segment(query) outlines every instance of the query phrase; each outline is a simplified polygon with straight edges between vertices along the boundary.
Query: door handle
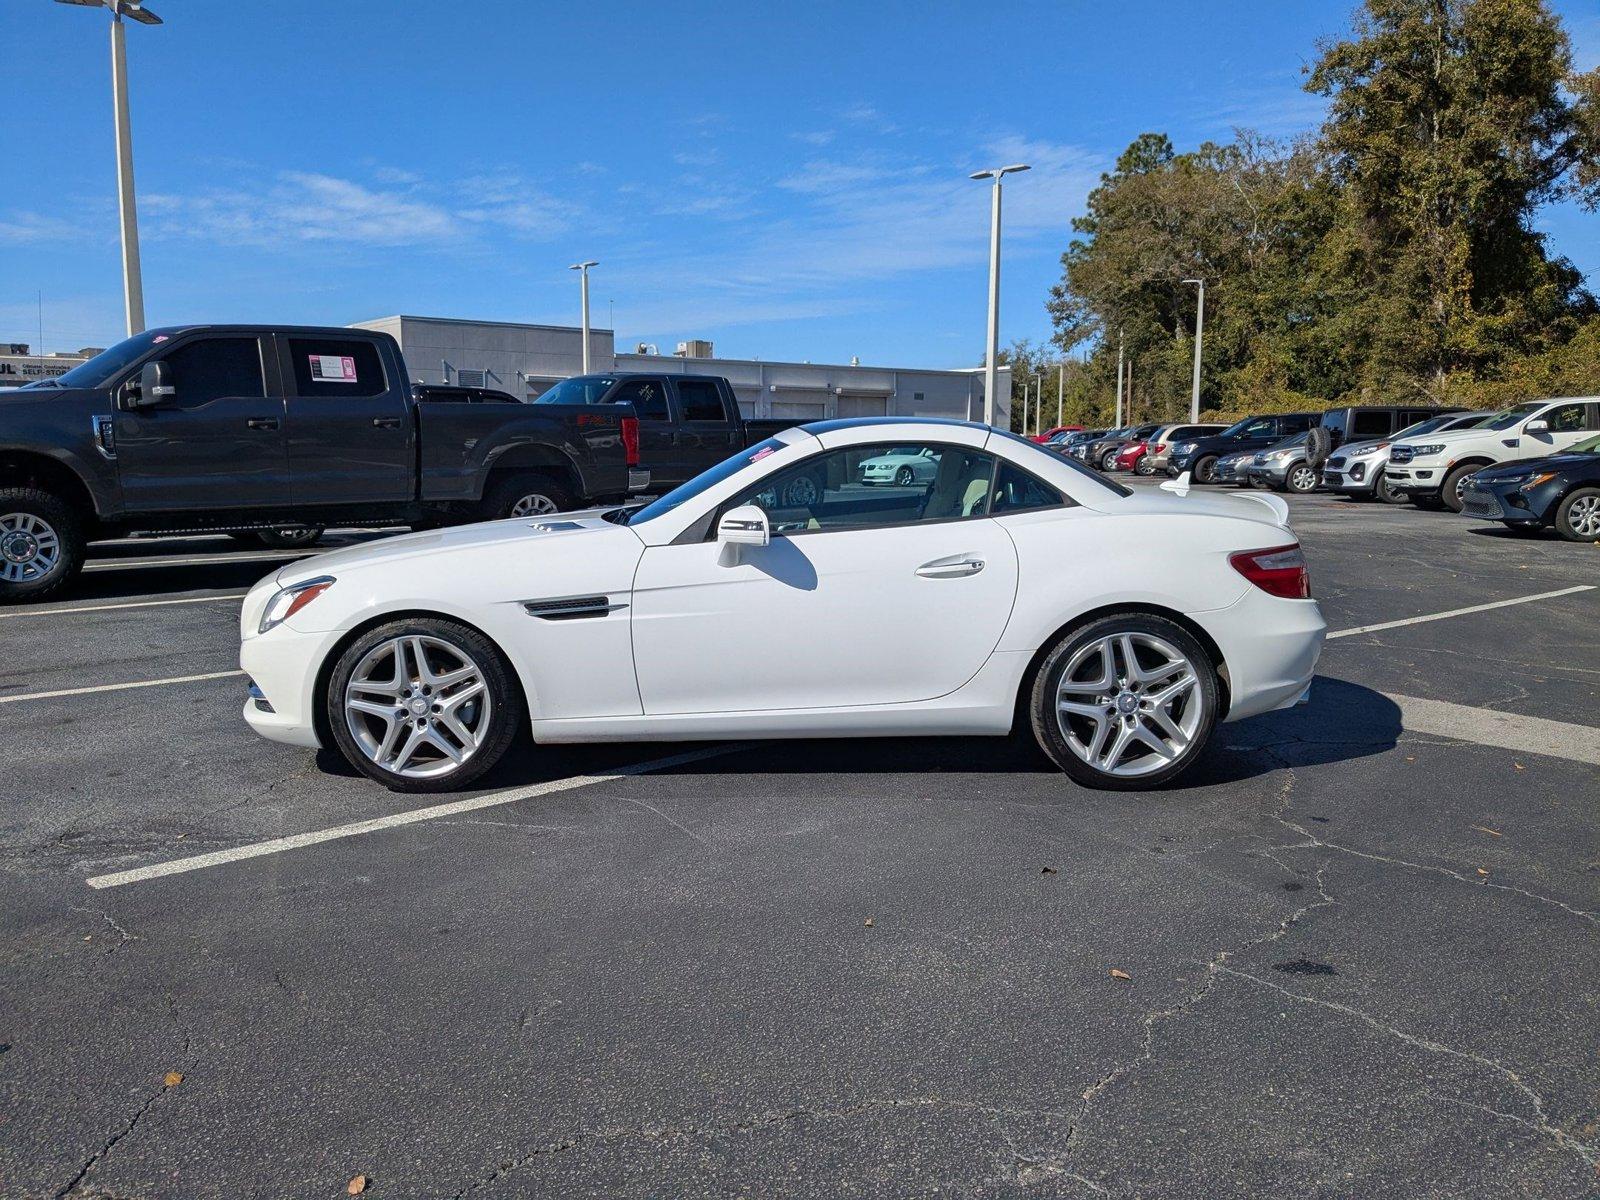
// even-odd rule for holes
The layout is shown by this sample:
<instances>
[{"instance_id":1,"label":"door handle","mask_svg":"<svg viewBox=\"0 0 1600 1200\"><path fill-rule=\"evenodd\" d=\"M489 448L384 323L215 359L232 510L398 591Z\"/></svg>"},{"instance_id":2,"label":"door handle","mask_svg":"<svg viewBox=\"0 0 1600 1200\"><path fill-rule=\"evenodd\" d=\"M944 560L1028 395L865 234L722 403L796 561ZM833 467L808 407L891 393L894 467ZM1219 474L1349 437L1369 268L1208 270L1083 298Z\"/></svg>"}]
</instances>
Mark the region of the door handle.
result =
<instances>
[{"instance_id":1,"label":"door handle","mask_svg":"<svg viewBox=\"0 0 1600 1200\"><path fill-rule=\"evenodd\" d=\"M400 427L401 422L399 417L373 417L371 424L376 428L396 429Z\"/></svg>"},{"instance_id":2,"label":"door handle","mask_svg":"<svg viewBox=\"0 0 1600 1200\"><path fill-rule=\"evenodd\" d=\"M247 427L256 430L275 430L279 428L279 419L269 417L253 417L246 420Z\"/></svg>"},{"instance_id":3,"label":"door handle","mask_svg":"<svg viewBox=\"0 0 1600 1200\"><path fill-rule=\"evenodd\" d=\"M984 560L970 553L956 555L930 561L917 568L915 573L921 578L963 578L975 575L983 570L986 564Z\"/></svg>"}]
</instances>

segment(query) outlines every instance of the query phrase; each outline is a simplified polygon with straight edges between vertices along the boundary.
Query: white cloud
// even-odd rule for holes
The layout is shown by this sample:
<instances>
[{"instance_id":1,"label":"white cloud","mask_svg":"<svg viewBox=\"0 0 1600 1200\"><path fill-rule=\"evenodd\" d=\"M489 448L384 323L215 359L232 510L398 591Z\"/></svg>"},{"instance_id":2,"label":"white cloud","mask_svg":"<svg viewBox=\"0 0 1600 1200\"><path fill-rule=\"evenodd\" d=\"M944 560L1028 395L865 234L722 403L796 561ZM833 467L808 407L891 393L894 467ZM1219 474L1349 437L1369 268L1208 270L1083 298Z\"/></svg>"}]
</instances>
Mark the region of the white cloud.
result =
<instances>
[{"instance_id":1,"label":"white cloud","mask_svg":"<svg viewBox=\"0 0 1600 1200\"><path fill-rule=\"evenodd\" d=\"M832 130L816 130L790 133L791 138L811 146L820 147L830 144L836 136Z\"/></svg>"},{"instance_id":2,"label":"white cloud","mask_svg":"<svg viewBox=\"0 0 1600 1200\"><path fill-rule=\"evenodd\" d=\"M0 216L0 243L20 246L56 242L78 241L99 236L103 231L78 220L72 220L30 211L14 211Z\"/></svg>"}]
</instances>

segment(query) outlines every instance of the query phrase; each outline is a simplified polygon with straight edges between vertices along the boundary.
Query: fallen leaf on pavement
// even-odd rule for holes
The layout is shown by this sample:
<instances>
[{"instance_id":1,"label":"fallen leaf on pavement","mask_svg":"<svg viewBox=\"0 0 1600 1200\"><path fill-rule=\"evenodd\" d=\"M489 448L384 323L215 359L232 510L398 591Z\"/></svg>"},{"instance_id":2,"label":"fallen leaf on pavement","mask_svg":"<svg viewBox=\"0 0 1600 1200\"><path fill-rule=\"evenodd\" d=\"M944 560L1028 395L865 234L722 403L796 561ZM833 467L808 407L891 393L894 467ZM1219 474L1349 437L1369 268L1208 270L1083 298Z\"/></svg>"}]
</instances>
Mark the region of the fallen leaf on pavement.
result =
<instances>
[{"instance_id":1,"label":"fallen leaf on pavement","mask_svg":"<svg viewBox=\"0 0 1600 1200\"><path fill-rule=\"evenodd\" d=\"M1514 769L1518 771L1522 771L1526 769L1523 763L1514 762Z\"/></svg>"},{"instance_id":2,"label":"fallen leaf on pavement","mask_svg":"<svg viewBox=\"0 0 1600 1200\"><path fill-rule=\"evenodd\" d=\"M1482 868L1478 868L1476 873L1480 876L1487 876L1491 873L1487 870Z\"/></svg>"},{"instance_id":3,"label":"fallen leaf on pavement","mask_svg":"<svg viewBox=\"0 0 1600 1200\"><path fill-rule=\"evenodd\" d=\"M1480 825L1474 824L1471 828L1495 837L1501 837L1502 835L1499 831Z\"/></svg>"},{"instance_id":4,"label":"fallen leaf on pavement","mask_svg":"<svg viewBox=\"0 0 1600 1200\"><path fill-rule=\"evenodd\" d=\"M185 1078L183 1074L175 1071L168 1071L164 1077L164 1085L169 1088L177 1086L183 1082Z\"/></svg>"},{"instance_id":5,"label":"fallen leaf on pavement","mask_svg":"<svg viewBox=\"0 0 1600 1200\"><path fill-rule=\"evenodd\" d=\"M1116 968L1112 968L1109 973L1112 978L1124 981L1131 981L1131 975L1120 969Z\"/></svg>"},{"instance_id":6,"label":"fallen leaf on pavement","mask_svg":"<svg viewBox=\"0 0 1600 1200\"><path fill-rule=\"evenodd\" d=\"M350 1179L347 1185L347 1194L352 1195L357 1195L363 1192L367 1186L367 1177L362 1174L358 1174Z\"/></svg>"},{"instance_id":7,"label":"fallen leaf on pavement","mask_svg":"<svg viewBox=\"0 0 1600 1200\"><path fill-rule=\"evenodd\" d=\"M864 924L867 927L874 927L874 918L869 917L865 919Z\"/></svg>"},{"instance_id":8,"label":"fallen leaf on pavement","mask_svg":"<svg viewBox=\"0 0 1600 1200\"><path fill-rule=\"evenodd\" d=\"M1056 874L1059 872L1056 868L1049 866L1042 867L1042 874Z\"/></svg>"}]
</instances>

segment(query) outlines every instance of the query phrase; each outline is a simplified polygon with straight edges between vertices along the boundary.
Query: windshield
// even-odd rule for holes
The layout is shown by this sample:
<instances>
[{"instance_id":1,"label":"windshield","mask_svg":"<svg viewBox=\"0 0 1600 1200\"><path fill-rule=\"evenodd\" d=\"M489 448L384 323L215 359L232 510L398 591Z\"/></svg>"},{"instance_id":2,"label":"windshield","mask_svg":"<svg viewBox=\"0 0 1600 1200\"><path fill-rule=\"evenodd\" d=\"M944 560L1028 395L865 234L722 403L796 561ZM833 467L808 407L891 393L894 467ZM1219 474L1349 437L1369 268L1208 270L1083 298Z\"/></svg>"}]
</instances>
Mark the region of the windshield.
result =
<instances>
[{"instance_id":1,"label":"windshield","mask_svg":"<svg viewBox=\"0 0 1600 1200\"><path fill-rule=\"evenodd\" d=\"M97 388L105 386L124 369L143 355L159 342L167 340L171 335L171 330L156 329L147 331L129 338L111 347L60 376L29 386L71 388Z\"/></svg>"},{"instance_id":2,"label":"windshield","mask_svg":"<svg viewBox=\"0 0 1600 1200\"><path fill-rule=\"evenodd\" d=\"M751 464L758 462L784 447L787 443L777 438L770 438L755 446L742 450L684 483L640 509L626 511L618 522L623 524L637 525L668 513Z\"/></svg>"},{"instance_id":3,"label":"windshield","mask_svg":"<svg viewBox=\"0 0 1600 1200\"><path fill-rule=\"evenodd\" d=\"M1454 421L1455 417L1447 416L1441 416L1422 420L1404 428L1393 435L1393 439L1397 439L1430 432Z\"/></svg>"},{"instance_id":4,"label":"windshield","mask_svg":"<svg viewBox=\"0 0 1600 1200\"><path fill-rule=\"evenodd\" d=\"M616 377L599 375L569 377L534 399L533 404L597 404L617 381Z\"/></svg>"},{"instance_id":5,"label":"windshield","mask_svg":"<svg viewBox=\"0 0 1600 1200\"><path fill-rule=\"evenodd\" d=\"M1492 430L1503 430L1517 423L1522 419L1540 410L1545 406L1545 401L1527 403L1512 409L1504 411L1487 423L1486 428Z\"/></svg>"},{"instance_id":6,"label":"windshield","mask_svg":"<svg viewBox=\"0 0 1600 1200\"><path fill-rule=\"evenodd\" d=\"M1257 418L1245 418L1222 432L1219 436L1225 438L1232 438L1242 435L1246 428L1250 426Z\"/></svg>"}]
</instances>

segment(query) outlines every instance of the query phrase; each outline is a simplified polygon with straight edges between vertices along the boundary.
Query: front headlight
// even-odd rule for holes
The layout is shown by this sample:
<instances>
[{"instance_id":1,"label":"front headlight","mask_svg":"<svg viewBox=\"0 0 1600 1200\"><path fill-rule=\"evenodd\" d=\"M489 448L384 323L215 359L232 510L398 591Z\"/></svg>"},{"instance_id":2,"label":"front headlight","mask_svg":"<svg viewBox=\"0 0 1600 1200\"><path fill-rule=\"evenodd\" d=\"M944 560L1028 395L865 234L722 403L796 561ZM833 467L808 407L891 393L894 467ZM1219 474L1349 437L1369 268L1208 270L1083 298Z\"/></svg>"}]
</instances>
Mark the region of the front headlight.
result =
<instances>
[{"instance_id":1,"label":"front headlight","mask_svg":"<svg viewBox=\"0 0 1600 1200\"><path fill-rule=\"evenodd\" d=\"M1195 448L1195 444L1191 442L1187 442L1176 445L1173 449L1174 454L1182 455L1192 453Z\"/></svg>"},{"instance_id":2,"label":"front headlight","mask_svg":"<svg viewBox=\"0 0 1600 1200\"><path fill-rule=\"evenodd\" d=\"M1280 462L1285 461L1293 455L1294 451L1278 451L1267 456L1270 460Z\"/></svg>"},{"instance_id":3,"label":"front headlight","mask_svg":"<svg viewBox=\"0 0 1600 1200\"><path fill-rule=\"evenodd\" d=\"M1414 457L1421 457L1434 455L1443 452L1446 448L1446 444L1440 443L1433 444L1417 445L1412 448Z\"/></svg>"},{"instance_id":4,"label":"front headlight","mask_svg":"<svg viewBox=\"0 0 1600 1200\"><path fill-rule=\"evenodd\" d=\"M263 634L285 621L312 602L336 582L333 576L320 576L315 578L281 588L271 598L263 611L257 632Z\"/></svg>"},{"instance_id":5,"label":"front headlight","mask_svg":"<svg viewBox=\"0 0 1600 1200\"><path fill-rule=\"evenodd\" d=\"M1533 475L1517 489L1520 491L1528 492L1557 477L1557 472L1546 472ZM1503 480L1500 482L1508 482Z\"/></svg>"}]
</instances>

